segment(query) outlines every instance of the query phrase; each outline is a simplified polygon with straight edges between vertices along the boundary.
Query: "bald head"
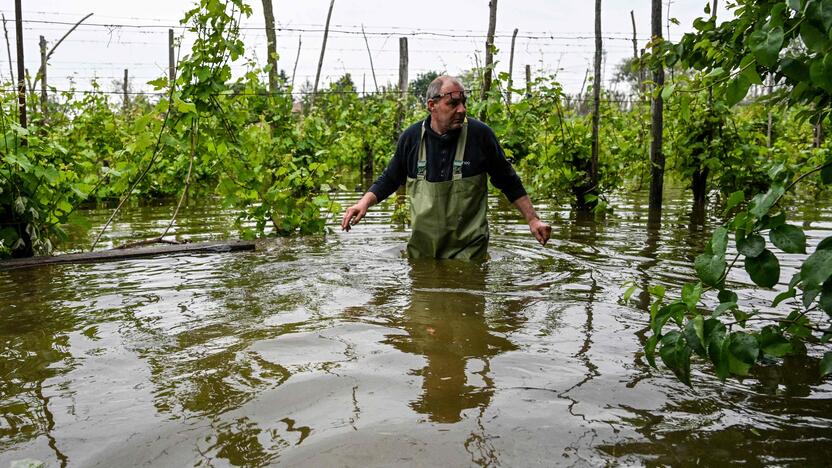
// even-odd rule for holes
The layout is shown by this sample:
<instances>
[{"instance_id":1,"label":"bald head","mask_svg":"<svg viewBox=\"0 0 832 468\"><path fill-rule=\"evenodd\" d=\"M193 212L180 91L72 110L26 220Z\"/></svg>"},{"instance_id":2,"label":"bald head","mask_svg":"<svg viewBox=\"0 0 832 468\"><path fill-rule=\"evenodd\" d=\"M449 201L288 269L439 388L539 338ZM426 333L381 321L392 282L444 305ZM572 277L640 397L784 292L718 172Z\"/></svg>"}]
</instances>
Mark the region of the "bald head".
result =
<instances>
[{"instance_id":1,"label":"bald head","mask_svg":"<svg viewBox=\"0 0 832 468\"><path fill-rule=\"evenodd\" d=\"M446 85L456 85L464 89L464 87L458 78L448 75L441 75L436 78L428 85L425 98L426 102L437 95L442 94L442 88Z\"/></svg>"}]
</instances>

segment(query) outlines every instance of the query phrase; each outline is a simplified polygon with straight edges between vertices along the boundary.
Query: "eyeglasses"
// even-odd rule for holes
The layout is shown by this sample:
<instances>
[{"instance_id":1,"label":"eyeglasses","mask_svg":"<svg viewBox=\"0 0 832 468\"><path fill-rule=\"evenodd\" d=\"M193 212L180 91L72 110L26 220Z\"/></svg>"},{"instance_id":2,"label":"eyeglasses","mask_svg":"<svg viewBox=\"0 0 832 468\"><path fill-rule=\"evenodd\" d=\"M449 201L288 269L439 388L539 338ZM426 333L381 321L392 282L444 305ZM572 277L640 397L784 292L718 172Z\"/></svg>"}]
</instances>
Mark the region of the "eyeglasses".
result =
<instances>
[{"instance_id":1,"label":"eyeglasses","mask_svg":"<svg viewBox=\"0 0 832 468\"><path fill-rule=\"evenodd\" d=\"M436 95L431 98L433 100L437 100L443 98L445 95L450 97L449 103L452 107L456 107L459 103L466 104L467 98L464 91L454 91Z\"/></svg>"}]
</instances>

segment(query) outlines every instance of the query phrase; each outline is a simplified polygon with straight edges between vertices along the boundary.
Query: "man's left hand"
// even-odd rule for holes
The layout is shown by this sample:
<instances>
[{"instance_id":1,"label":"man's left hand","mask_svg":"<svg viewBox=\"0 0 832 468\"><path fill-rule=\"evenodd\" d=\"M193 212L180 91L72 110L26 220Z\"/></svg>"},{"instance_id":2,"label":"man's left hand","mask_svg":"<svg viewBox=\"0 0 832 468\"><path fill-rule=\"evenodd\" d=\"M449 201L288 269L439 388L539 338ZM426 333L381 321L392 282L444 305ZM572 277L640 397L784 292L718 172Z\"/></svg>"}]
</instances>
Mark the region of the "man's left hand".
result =
<instances>
[{"instance_id":1,"label":"man's left hand","mask_svg":"<svg viewBox=\"0 0 832 468\"><path fill-rule=\"evenodd\" d=\"M552 229L549 225L543 222L540 219L536 218L529 223L529 227L531 232L535 237L540 244L545 246L547 242L550 238Z\"/></svg>"}]
</instances>

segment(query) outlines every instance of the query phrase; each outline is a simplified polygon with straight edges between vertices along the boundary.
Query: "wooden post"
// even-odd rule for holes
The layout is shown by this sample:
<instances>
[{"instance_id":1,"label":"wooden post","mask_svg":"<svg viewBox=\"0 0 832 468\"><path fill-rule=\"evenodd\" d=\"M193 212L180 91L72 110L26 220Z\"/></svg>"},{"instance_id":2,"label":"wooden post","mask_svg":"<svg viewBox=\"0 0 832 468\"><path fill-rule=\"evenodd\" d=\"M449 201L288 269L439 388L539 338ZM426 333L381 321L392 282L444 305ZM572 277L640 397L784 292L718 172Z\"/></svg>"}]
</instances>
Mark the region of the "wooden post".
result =
<instances>
[{"instance_id":1,"label":"wooden post","mask_svg":"<svg viewBox=\"0 0 832 468\"><path fill-rule=\"evenodd\" d=\"M270 66L268 77L269 79L269 92L273 94L277 93L278 87L277 51L276 46L275 20L271 0L262 0L264 12L267 41L267 62Z\"/></svg>"},{"instance_id":2,"label":"wooden post","mask_svg":"<svg viewBox=\"0 0 832 468\"><path fill-rule=\"evenodd\" d=\"M651 125L651 144L650 148L651 178L649 197L649 215L660 219L662 207L663 179L665 163L665 158L662 151L663 137L663 101L661 95L661 90L664 84L664 68L660 65L654 69L653 78L656 88L651 107L652 118ZM655 53L659 53L659 41L662 37L661 23L662 19L662 0L652 0L651 25Z\"/></svg>"},{"instance_id":3,"label":"wooden post","mask_svg":"<svg viewBox=\"0 0 832 468\"><path fill-rule=\"evenodd\" d=\"M41 94L40 98L41 110L41 123L45 125L47 118L47 58L46 41L42 34L39 38L40 53L41 59L40 75L41 81Z\"/></svg>"},{"instance_id":4,"label":"wooden post","mask_svg":"<svg viewBox=\"0 0 832 468\"><path fill-rule=\"evenodd\" d=\"M602 41L601 12L601 0L595 0L595 46L593 94L592 135L592 151L590 165L589 190L590 194L596 190L598 182L599 131L600 115L600 94L602 77L601 76L601 67L603 46Z\"/></svg>"},{"instance_id":5,"label":"wooden post","mask_svg":"<svg viewBox=\"0 0 832 468\"><path fill-rule=\"evenodd\" d=\"M299 35L298 50L296 57L296 58L293 69L292 78L292 86L294 87L295 83L295 79L297 67L301 50L302 39L302 35Z\"/></svg>"},{"instance_id":6,"label":"wooden post","mask_svg":"<svg viewBox=\"0 0 832 468\"><path fill-rule=\"evenodd\" d=\"M13 83L15 82L12 62L12 58L10 48L10 44L6 22L5 16L6 15L2 14L3 28L6 41L8 58L10 78L10 82Z\"/></svg>"},{"instance_id":7,"label":"wooden post","mask_svg":"<svg viewBox=\"0 0 832 468\"><path fill-rule=\"evenodd\" d=\"M644 73L643 67L638 63L639 59L639 56L637 44L637 33L636 24L634 16L634 12L632 9L630 13L633 32L633 36L632 40L633 46L633 67L638 66L638 91L641 95L643 93Z\"/></svg>"},{"instance_id":8,"label":"wooden post","mask_svg":"<svg viewBox=\"0 0 832 468\"><path fill-rule=\"evenodd\" d=\"M124 69L123 88L123 109L125 114L128 112L129 108L128 84L128 69Z\"/></svg>"},{"instance_id":9,"label":"wooden post","mask_svg":"<svg viewBox=\"0 0 832 468\"><path fill-rule=\"evenodd\" d=\"M313 102L318 88L321 71L325 52L327 39L331 16L335 0L331 0L327 16L324 33L321 50L320 56L317 69L316 76L313 89L313 94L312 98Z\"/></svg>"},{"instance_id":10,"label":"wooden post","mask_svg":"<svg viewBox=\"0 0 832 468\"><path fill-rule=\"evenodd\" d=\"M489 5L489 24L486 42L485 59L483 81L481 95L481 100L485 101L490 90L492 81L493 56L494 42L494 38L496 23L497 0L490 0ZM483 107L479 117L484 121L487 116L486 107Z\"/></svg>"},{"instance_id":11,"label":"wooden post","mask_svg":"<svg viewBox=\"0 0 832 468\"><path fill-rule=\"evenodd\" d=\"M175 67L174 44L174 32L172 28L168 30L169 48L169 80L170 86L174 86L175 76Z\"/></svg>"},{"instance_id":12,"label":"wooden post","mask_svg":"<svg viewBox=\"0 0 832 468\"><path fill-rule=\"evenodd\" d=\"M368 42L367 37L365 33L363 23L361 28L368 54L375 90L378 93L378 88L375 71L374 70L374 66L372 56Z\"/></svg>"},{"instance_id":13,"label":"wooden post","mask_svg":"<svg viewBox=\"0 0 832 468\"><path fill-rule=\"evenodd\" d=\"M513 84L513 66L515 46L516 37L518 33L518 28L515 28L513 34L511 44L510 54L509 69L509 73L507 87L508 87L507 94L507 106L511 104L512 97L512 93L511 89Z\"/></svg>"},{"instance_id":14,"label":"wooden post","mask_svg":"<svg viewBox=\"0 0 832 468\"><path fill-rule=\"evenodd\" d=\"M16 42L17 57L18 97L19 122L21 127L27 128L26 97L25 67L23 41L22 11L21 0L15 0ZM21 138L21 144L26 146L26 138Z\"/></svg>"},{"instance_id":15,"label":"wooden post","mask_svg":"<svg viewBox=\"0 0 832 468\"><path fill-rule=\"evenodd\" d=\"M525 65L525 70L526 92L526 97L527 99L531 97L531 68L529 64Z\"/></svg>"},{"instance_id":16,"label":"wooden post","mask_svg":"<svg viewBox=\"0 0 832 468\"><path fill-rule=\"evenodd\" d=\"M396 127L395 128L397 136L401 133L403 124L406 99L407 95L408 79L408 45L406 37L401 37L399 41L400 49L399 74L399 99L397 111Z\"/></svg>"}]
</instances>

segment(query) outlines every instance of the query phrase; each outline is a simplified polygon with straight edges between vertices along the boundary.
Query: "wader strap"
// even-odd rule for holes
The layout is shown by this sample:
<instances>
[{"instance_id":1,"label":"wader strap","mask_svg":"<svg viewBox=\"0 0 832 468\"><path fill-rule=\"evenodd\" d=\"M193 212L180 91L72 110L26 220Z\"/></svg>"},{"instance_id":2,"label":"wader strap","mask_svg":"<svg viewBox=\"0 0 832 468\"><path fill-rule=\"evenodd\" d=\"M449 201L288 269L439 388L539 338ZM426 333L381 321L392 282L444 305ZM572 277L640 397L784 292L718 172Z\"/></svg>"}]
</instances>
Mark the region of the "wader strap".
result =
<instances>
[{"instance_id":1,"label":"wader strap","mask_svg":"<svg viewBox=\"0 0 832 468\"><path fill-rule=\"evenodd\" d=\"M458 139L453 166L454 164L453 180L458 180L462 178L462 167L463 165L465 148L467 140L467 130L468 122L466 117L462 125L461 132Z\"/></svg>"},{"instance_id":2,"label":"wader strap","mask_svg":"<svg viewBox=\"0 0 832 468\"><path fill-rule=\"evenodd\" d=\"M462 178L462 170L464 158L465 148L467 140L467 131L468 121L466 117L462 125L460 134L458 140L453 163L453 180L458 180ZM423 123L421 130L419 148L419 154L417 164L417 171L416 178L424 181L426 172L426 147L424 139L426 120Z\"/></svg>"}]
</instances>

